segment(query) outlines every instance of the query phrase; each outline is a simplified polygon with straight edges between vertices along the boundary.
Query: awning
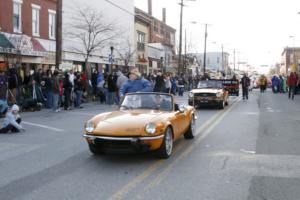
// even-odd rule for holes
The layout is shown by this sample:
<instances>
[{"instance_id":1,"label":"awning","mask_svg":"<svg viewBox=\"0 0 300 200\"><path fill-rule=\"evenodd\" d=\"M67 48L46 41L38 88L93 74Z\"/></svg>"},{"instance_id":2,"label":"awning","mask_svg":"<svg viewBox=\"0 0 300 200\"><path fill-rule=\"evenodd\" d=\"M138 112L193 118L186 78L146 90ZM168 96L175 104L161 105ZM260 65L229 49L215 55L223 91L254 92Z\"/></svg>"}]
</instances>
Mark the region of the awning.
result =
<instances>
[{"instance_id":1,"label":"awning","mask_svg":"<svg viewBox=\"0 0 300 200\"><path fill-rule=\"evenodd\" d=\"M5 35L8 39L9 37L9 42L12 44L13 48L9 51L8 52L6 48L2 49L3 51L4 49L6 53L16 54L19 54L24 56L39 57L45 57L46 55L46 51L39 41L33 38L23 34L24 35L19 35L6 33L2 35Z\"/></svg>"},{"instance_id":2,"label":"awning","mask_svg":"<svg viewBox=\"0 0 300 200\"><path fill-rule=\"evenodd\" d=\"M34 51L41 52L46 52L45 48L44 48L40 42L34 38L31 38L32 46Z\"/></svg>"},{"instance_id":3,"label":"awning","mask_svg":"<svg viewBox=\"0 0 300 200\"><path fill-rule=\"evenodd\" d=\"M10 41L8 40L4 34L0 33L0 47L5 48L14 48L14 47Z\"/></svg>"}]
</instances>

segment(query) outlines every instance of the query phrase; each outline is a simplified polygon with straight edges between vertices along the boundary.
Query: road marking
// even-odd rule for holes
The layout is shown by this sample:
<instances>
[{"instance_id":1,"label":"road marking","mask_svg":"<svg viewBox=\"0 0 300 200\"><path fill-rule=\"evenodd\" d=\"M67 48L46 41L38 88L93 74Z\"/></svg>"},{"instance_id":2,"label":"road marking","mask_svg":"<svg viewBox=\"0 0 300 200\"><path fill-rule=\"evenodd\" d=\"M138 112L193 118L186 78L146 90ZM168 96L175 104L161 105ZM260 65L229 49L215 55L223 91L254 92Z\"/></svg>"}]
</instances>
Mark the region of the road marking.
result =
<instances>
[{"instance_id":1,"label":"road marking","mask_svg":"<svg viewBox=\"0 0 300 200\"><path fill-rule=\"evenodd\" d=\"M144 199L144 194L149 190L154 187L158 186L168 175L176 164L191 153L193 149L209 135L212 131L223 119L235 106L241 99L241 97L234 102L230 108L223 113L217 117L213 116L209 121L215 121L211 124L209 122L200 128L200 132L199 130L198 133L199 135L204 130L203 134L196 138L192 144L185 151L180 154L178 158L177 158L165 168L162 172L158 174L154 180L149 183L146 187L135 199ZM207 128L208 124L209 125L212 125Z\"/></svg>"},{"instance_id":2,"label":"road marking","mask_svg":"<svg viewBox=\"0 0 300 200\"><path fill-rule=\"evenodd\" d=\"M65 130L56 128L49 126L40 124L34 123L23 121L21 122L24 124L34 126L47 129L52 130L58 132L65 132L63 131Z\"/></svg>"},{"instance_id":3,"label":"road marking","mask_svg":"<svg viewBox=\"0 0 300 200\"><path fill-rule=\"evenodd\" d=\"M198 131L196 140L194 140L194 143L181 154L180 154L178 158L173 161L162 173L160 173L161 176L168 173L172 168L175 164L172 163L176 163L187 155L192 151L194 146L204 139L208 134L206 132L213 130L210 128L207 129L207 126L211 125L213 122L215 125L221 121L217 119L226 116L223 114L226 114L233 109L234 105L242 99L240 98L236 98L238 99L234 100L230 107L224 113L220 115L220 111L219 111L215 114L201 126L199 131ZM153 172L166 160L158 160L145 170L142 174L135 178L125 185L119 190L110 197L109 200L119 200L124 198L126 194L127 194L133 189L140 183L142 182L150 176L152 172ZM155 180L150 183L152 188L152 185L157 185L154 183L162 181L160 179L156 178ZM205 130L206 130L201 136L200 133ZM182 147L184 146L183 142ZM151 186L147 187L148 188Z\"/></svg>"}]
</instances>

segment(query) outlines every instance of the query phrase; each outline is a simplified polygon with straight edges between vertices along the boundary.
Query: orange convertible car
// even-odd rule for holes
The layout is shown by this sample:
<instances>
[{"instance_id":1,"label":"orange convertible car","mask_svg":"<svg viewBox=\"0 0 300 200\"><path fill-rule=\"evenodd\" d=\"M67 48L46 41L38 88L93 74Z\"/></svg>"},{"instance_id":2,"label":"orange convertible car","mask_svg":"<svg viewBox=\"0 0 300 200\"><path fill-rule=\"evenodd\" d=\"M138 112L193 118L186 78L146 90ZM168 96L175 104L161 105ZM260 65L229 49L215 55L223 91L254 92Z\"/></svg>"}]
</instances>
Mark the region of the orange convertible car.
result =
<instances>
[{"instance_id":1,"label":"orange convertible car","mask_svg":"<svg viewBox=\"0 0 300 200\"><path fill-rule=\"evenodd\" d=\"M155 151L160 158L167 158L171 155L174 141L181 137L183 134L186 139L190 139L194 138L195 128L195 117L194 108L191 106L179 105L175 104L174 98L172 95L164 93L132 93L125 96L119 109L116 111L104 113L97 115L85 123L85 132L83 136L86 138L90 151L95 154L102 154L106 152L134 152Z\"/></svg>"}]
</instances>

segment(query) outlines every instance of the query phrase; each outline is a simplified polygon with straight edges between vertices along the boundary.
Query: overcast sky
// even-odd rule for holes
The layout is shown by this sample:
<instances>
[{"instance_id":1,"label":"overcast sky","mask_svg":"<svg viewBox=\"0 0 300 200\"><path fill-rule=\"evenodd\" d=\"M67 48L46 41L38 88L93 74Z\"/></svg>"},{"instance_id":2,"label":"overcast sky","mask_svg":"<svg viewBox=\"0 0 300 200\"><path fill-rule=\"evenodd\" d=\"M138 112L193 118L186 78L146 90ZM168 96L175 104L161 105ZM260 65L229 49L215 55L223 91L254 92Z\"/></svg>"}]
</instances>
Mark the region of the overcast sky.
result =
<instances>
[{"instance_id":1,"label":"overcast sky","mask_svg":"<svg viewBox=\"0 0 300 200\"><path fill-rule=\"evenodd\" d=\"M224 43L224 50L231 54L232 59L233 49L237 50L236 58L249 64L254 66L267 65L272 65L276 62L280 62L283 48L287 46L300 46L300 13L300 0L197 0L195 1L185 1L186 7L184 7L184 23L187 30L187 38L192 44L190 50L194 52L203 52L204 48L204 27L203 23L208 23L208 34L207 51L221 51L221 44ZM167 23L177 29L179 34L179 10L180 12L179 0L153 0L153 15L161 20L163 6L167 8ZM135 0L135 5L143 10L147 11L147 0ZM197 24L191 24L190 21L197 21ZM212 43L217 41L218 45ZM291 39L290 36L296 36Z\"/></svg>"}]
</instances>

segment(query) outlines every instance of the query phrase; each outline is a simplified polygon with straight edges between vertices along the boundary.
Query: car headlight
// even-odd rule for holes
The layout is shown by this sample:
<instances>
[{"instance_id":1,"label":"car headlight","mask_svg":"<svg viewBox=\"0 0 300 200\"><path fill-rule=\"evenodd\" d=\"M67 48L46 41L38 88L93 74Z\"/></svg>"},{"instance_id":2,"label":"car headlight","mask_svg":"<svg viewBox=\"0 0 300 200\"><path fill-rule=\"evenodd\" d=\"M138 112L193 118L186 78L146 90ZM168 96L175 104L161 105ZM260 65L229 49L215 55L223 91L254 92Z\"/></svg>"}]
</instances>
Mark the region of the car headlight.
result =
<instances>
[{"instance_id":1,"label":"car headlight","mask_svg":"<svg viewBox=\"0 0 300 200\"><path fill-rule=\"evenodd\" d=\"M94 125L92 121L89 121L86 123L85 130L90 133L94 131Z\"/></svg>"},{"instance_id":2,"label":"car headlight","mask_svg":"<svg viewBox=\"0 0 300 200\"><path fill-rule=\"evenodd\" d=\"M192 92L190 92L189 95L190 98L193 98L194 97L194 93Z\"/></svg>"},{"instance_id":3,"label":"car headlight","mask_svg":"<svg viewBox=\"0 0 300 200\"><path fill-rule=\"evenodd\" d=\"M148 124L147 124L145 128L146 132L149 134L154 134L156 131L156 125L152 123Z\"/></svg>"},{"instance_id":4,"label":"car headlight","mask_svg":"<svg viewBox=\"0 0 300 200\"><path fill-rule=\"evenodd\" d=\"M217 92L216 97L220 97L218 98L222 97L222 93L218 93Z\"/></svg>"}]
</instances>

